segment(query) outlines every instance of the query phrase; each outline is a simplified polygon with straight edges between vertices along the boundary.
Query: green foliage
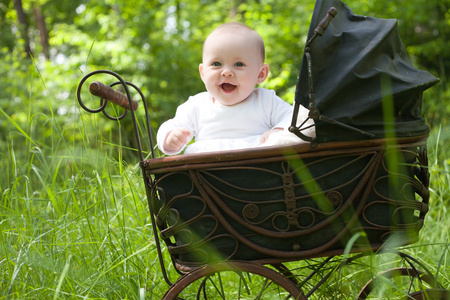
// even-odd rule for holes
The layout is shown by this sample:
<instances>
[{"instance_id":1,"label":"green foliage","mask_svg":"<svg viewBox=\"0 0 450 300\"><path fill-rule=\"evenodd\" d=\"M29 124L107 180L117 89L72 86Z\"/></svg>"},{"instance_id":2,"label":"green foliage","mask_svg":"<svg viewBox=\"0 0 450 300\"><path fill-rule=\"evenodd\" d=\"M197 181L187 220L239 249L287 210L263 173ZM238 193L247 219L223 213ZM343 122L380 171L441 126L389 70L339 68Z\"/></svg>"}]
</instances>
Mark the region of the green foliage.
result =
<instances>
[{"instance_id":1,"label":"green foliage","mask_svg":"<svg viewBox=\"0 0 450 300\"><path fill-rule=\"evenodd\" d=\"M94 298L99 299L138 299L142 288L149 298L159 299L167 287L160 281L143 184L136 165L137 159L129 118L118 124L81 111L76 99L76 88L83 75L98 69L111 69L141 88L148 100L154 130L173 114L177 105L204 88L198 74L203 40L214 27L224 22L234 20L243 22L256 29L264 38L267 49L267 61L271 67L271 74L264 86L274 89L287 101L291 101L314 2L310 0L297 3L290 0L204 0L186 1L176 0L128 1L122 0L62 1L56 0L22 1L29 25L28 33L33 54L31 58L23 50L25 45L12 0L0 0L0 170L0 275L0 299ZM424 112L433 129L430 141L431 209L422 232L423 242L410 250L425 258L433 269L439 269L444 283L449 286L448 252L443 251L448 245L448 215L450 176L448 118L450 111L447 72L449 68L450 0L363 0L348 0L348 4L355 13L390 18L398 18L401 35L414 64L429 71L442 79L440 85L424 94ZM33 4L39 3L47 25L50 44L50 59L45 61L32 9ZM105 78L105 83L111 83L113 78Z\"/></svg>"}]
</instances>

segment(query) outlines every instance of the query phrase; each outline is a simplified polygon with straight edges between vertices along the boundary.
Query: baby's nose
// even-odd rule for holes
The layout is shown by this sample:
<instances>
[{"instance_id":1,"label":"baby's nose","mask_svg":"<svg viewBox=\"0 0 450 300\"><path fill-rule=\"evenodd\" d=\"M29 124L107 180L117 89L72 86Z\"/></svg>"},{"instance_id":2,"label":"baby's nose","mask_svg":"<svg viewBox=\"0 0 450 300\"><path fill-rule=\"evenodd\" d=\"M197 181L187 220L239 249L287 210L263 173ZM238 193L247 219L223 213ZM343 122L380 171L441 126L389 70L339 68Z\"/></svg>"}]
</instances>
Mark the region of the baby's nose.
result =
<instances>
[{"instance_id":1,"label":"baby's nose","mask_svg":"<svg viewBox=\"0 0 450 300\"><path fill-rule=\"evenodd\" d=\"M221 75L227 77L233 76L233 72L228 68L226 68L222 71Z\"/></svg>"}]
</instances>

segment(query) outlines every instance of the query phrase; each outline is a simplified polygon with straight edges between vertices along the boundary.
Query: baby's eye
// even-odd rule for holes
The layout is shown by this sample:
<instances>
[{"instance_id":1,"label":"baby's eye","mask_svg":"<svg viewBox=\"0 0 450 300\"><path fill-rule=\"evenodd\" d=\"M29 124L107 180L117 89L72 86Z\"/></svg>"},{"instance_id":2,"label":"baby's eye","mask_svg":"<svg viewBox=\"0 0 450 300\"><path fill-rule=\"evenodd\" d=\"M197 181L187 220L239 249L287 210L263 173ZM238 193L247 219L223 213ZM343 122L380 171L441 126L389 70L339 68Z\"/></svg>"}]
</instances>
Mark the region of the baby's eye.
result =
<instances>
[{"instance_id":1,"label":"baby's eye","mask_svg":"<svg viewBox=\"0 0 450 300\"><path fill-rule=\"evenodd\" d=\"M235 65L238 67L243 67L244 65L245 64L241 62L237 62Z\"/></svg>"},{"instance_id":2,"label":"baby's eye","mask_svg":"<svg viewBox=\"0 0 450 300\"><path fill-rule=\"evenodd\" d=\"M214 62L213 61L212 66L218 67L221 66L221 63L219 62Z\"/></svg>"}]
</instances>

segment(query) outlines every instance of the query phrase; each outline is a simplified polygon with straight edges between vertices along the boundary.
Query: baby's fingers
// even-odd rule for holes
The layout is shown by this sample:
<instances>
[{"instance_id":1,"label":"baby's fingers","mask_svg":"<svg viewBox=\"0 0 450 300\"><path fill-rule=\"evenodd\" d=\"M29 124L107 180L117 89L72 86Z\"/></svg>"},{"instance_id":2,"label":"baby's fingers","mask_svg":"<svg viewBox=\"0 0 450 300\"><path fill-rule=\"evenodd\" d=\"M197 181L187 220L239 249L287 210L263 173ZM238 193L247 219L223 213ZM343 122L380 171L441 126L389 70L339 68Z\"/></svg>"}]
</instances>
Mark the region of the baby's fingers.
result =
<instances>
[{"instance_id":1,"label":"baby's fingers","mask_svg":"<svg viewBox=\"0 0 450 300\"><path fill-rule=\"evenodd\" d=\"M188 144L187 143L191 135L190 131L184 128L181 128L176 130L176 135L184 144Z\"/></svg>"},{"instance_id":2,"label":"baby's fingers","mask_svg":"<svg viewBox=\"0 0 450 300\"><path fill-rule=\"evenodd\" d=\"M180 130L179 129L175 129L168 133L168 134L164 143L164 148L169 151L177 151L179 150L187 144L188 139L184 133Z\"/></svg>"}]
</instances>

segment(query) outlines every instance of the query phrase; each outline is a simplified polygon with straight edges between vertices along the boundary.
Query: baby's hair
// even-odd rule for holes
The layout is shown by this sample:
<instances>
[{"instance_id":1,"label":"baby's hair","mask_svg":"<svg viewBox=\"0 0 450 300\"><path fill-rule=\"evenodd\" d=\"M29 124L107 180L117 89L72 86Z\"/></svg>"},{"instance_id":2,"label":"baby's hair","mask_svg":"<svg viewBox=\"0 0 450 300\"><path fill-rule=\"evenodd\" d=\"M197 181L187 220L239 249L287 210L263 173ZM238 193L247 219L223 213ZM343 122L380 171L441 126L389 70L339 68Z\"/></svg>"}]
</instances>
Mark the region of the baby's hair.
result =
<instances>
[{"instance_id":1,"label":"baby's hair","mask_svg":"<svg viewBox=\"0 0 450 300\"><path fill-rule=\"evenodd\" d=\"M209 36L210 36L215 33L222 31L230 31L234 30L236 31L240 30L244 30L246 31L253 36L256 40L260 49L261 57L263 63L265 60L265 47L264 42L262 38L259 34L259 33L254 30L246 25L242 23L236 22L228 22L230 23L225 23L219 26L211 32L205 40L205 43Z\"/></svg>"}]
</instances>

